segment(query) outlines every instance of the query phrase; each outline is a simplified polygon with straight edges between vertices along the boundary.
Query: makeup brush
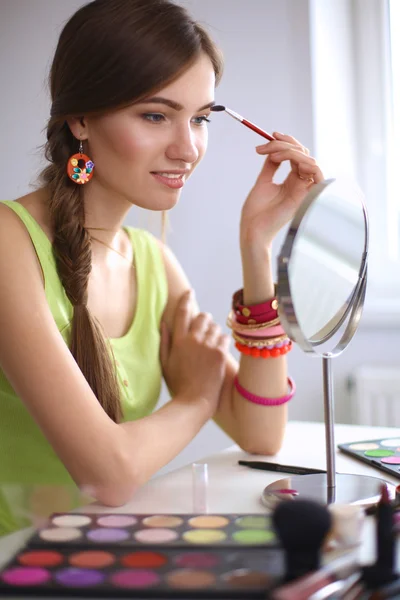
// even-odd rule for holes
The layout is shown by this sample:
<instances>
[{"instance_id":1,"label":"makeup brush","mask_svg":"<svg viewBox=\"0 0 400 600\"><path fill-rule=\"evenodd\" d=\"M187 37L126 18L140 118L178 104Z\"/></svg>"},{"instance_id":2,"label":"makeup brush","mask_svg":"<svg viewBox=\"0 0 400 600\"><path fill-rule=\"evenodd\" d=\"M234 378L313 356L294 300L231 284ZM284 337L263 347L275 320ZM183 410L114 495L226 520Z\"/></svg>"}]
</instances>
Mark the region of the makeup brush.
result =
<instances>
[{"instance_id":1,"label":"makeup brush","mask_svg":"<svg viewBox=\"0 0 400 600\"><path fill-rule=\"evenodd\" d=\"M253 123L245 119L237 113L226 107L221 105L215 105L211 107L211 111L220 112L224 111L235 119L242 123L244 125L257 133L263 137L271 141L276 140L272 135L261 129Z\"/></svg>"},{"instance_id":2,"label":"makeup brush","mask_svg":"<svg viewBox=\"0 0 400 600\"><path fill-rule=\"evenodd\" d=\"M377 506L377 510L375 515L376 523L376 562L363 568L363 580L369 589L374 589L380 586L388 584L396 580L398 576L395 571L396 539L394 528L394 508L390 501L388 488L386 484L382 484L381 489L381 497Z\"/></svg>"},{"instance_id":3,"label":"makeup brush","mask_svg":"<svg viewBox=\"0 0 400 600\"><path fill-rule=\"evenodd\" d=\"M272 523L279 539L285 551L285 572L284 581L289 582L320 568L320 552L325 539L332 525L332 517L327 507L313 500L300 499L279 502L272 515Z\"/></svg>"}]
</instances>

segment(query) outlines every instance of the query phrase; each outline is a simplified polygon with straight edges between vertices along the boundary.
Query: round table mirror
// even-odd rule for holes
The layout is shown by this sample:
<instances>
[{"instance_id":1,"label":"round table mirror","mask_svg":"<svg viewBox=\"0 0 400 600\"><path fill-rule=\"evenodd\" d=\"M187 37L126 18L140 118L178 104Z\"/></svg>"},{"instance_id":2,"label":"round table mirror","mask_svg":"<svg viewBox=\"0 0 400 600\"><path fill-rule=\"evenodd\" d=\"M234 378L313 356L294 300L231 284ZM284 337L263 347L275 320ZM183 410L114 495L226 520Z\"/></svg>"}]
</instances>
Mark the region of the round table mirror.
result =
<instances>
[{"instance_id":1,"label":"round table mirror","mask_svg":"<svg viewBox=\"0 0 400 600\"><path fill-rule=\"evenodd\" d=\"M337 474L335 464L333 377L332 370L332 358L341 354L355 334L361 317L365 296L367 277L368 233L368 218L361 191L355 184L348 181L331 179L314 185L293 218L278 258L278 310L282 324L288 336L306 352L322 359L326 448L326 474L301 475L277 481L265 488L262 497L263 503L271 509L281 497L289 497L276 490L292 490L291 497L309 497L329 503L334 502L375 502L379 499L381 479L359 475ZM394 486L388 484L391 496L395 494Z\"/></svg>"}]
</instances>

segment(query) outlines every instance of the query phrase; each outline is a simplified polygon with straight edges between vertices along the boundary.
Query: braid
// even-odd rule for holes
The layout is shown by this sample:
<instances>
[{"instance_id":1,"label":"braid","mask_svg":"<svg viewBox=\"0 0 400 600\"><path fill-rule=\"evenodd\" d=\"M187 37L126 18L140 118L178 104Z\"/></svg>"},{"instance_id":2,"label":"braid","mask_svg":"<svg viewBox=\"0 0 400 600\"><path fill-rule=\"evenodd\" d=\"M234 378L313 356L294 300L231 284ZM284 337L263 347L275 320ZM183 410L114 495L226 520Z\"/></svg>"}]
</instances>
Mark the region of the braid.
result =
<instances>
[{"instance_id":1,"label":"braid","mask_svg":"<svg viewBox=\"0 0 400 600\"><path fill-rule=\"evenodd\" d=\"M70 347L71 352L93 391L107 414L117 423L122 417L118 384L111 349L107 343L99 325L87 308L89 275L91 271L91 243L89 234L84 225L84 205L80 186L72 182L66 174L66 165L75 141L66 122L62 125L58 122L50 120L47 133L48 137L45 151L46 157L51 163L41 174L41 179L50 193L49 207L54 233L53 251L55 255L58 273L66 293L74 308Z\"/></svg>"}]
</instances>

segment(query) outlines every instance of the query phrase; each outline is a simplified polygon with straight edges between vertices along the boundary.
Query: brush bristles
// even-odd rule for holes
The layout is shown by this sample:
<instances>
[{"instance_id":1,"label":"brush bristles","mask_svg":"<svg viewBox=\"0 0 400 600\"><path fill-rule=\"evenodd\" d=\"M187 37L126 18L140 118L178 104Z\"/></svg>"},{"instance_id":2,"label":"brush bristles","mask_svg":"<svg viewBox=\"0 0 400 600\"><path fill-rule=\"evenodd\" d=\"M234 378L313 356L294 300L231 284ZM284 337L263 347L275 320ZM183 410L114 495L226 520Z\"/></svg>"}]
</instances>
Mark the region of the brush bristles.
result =
<instances>
[{"instance_id":1,"label":"brush bristles","mask_svg":"<svg viewBox=\"0 0 400 600\"><path fill-rule=\"evenodd\" d=\"M211 111L218 112L224 111L227 109L224 106L220 105L215 105L211 107Z\"/></svg>"}]
</instances>

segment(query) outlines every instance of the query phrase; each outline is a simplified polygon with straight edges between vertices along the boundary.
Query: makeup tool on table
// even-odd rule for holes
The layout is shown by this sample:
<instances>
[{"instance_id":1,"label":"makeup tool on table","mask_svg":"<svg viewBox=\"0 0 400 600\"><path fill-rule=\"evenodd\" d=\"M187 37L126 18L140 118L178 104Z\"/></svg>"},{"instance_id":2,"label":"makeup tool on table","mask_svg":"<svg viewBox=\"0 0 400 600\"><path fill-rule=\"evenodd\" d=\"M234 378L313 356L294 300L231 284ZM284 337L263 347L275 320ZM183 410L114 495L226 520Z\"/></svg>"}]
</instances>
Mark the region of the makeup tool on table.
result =
<instances>
[{"instance_id":1,"label":"makeup tool on table","mask_svg":"<svg viewBox=\"0 0 400 600\"><path fill-rule=\"evenodd\" d=\"M304 475L322 473L326 473L326 471L317 469L310 468L285 465L263 461L253 461L239 460L238 464L249 468L263 470L273 472L280 472L284 473L300 475Z\"/></svg>"},{"instance_id":2,"label":"makeup tool on table","mask_svg":"<svg viewBox=\"0 0 400 600\"><path fill-rule=\"evenodd\" d=\"M211 107L211 111L218 112L222 112L224 111L232 117L240 122L247 127L260 135L265 138L271 141L276 140L273 136L260 128L250 121L247 120L237 113L224 106L220 105L215 105Z\"/></svg>"},{"instance_id":3,"label":"makeup tool on table","mask_svg":"<svg viewBox=\"0 0 400 600\"><path fill-rule=\"evenodd\" d=\"M396 478L400 479L400 438L386 438L382 439L377 439L339 444L338 447L340 451L355 459L363 462L379 470L389 474Z\"/></svg>"},{"instance_id":4,"label":"makeup tool on table","mask_svg":"<svg viewBox=\"0 0 400 600\"><path fill-rule=\"evenodd\" d=\"M173 597L265 599L268 590L277 584L283 574L283 550L279 548L270 517L262 514L119 514L62 513L53 515L45 527L38 530L22 549L0 572L0 597L15 595L26 597L57 596L82 596L138 598L164 598Z\"/></svg>"},{"instance_id":5,"label":"makeup tool on table","mask_svg":"<svg viewBox=\"0 0 400 600\"><path fill-rule=\"evenodd\" d=\"M285 551L285 581L291 581L320 568L320 554L322 546L332 526L332 517L326 506L310 500L299 500L295 502L285 501L278 504L272 515L273 524L279 539Z\"/></svg>"},{"instance_id":6,"label":"makeup tool on table","mask_svg":"<svg viewBox=\"0 0 400 600\"><path fill-rule=\"evenodd\" d=\"M281 504L275 518L276 531L270 516L263 514L121 514L61 513L52 515L46 525L37 530L27 543L0 572L0 597L9 596L37 597L46 596L82 596L135 598L194 598L266 599L271 591L288 579L318 568L320 547L332 522L327 508L308 503L312 510L304 511L305 501L288 510ZM276 532L280 532L285 549L280 547ZM287 555L285 569L284 551Z\"/></svg>"},{"instance_id":7,"label":"makeup tool on table","mask_svg":"<svg viewBox=\"0 0 400 600\"><path fill-rule=\"evenodd\" d=\"M376 560L375 564L363 568L363 580L369 589L374 589L388 584L396 580L398 576L395 571L395 561L396 537L394 523L394 509L390 501L389 494L386 484L382 484L381 493L381 498L378 504L375 517L376 521Z\"/></svg>"},{"instance_id":8,"label":"makeup tool on table","mask_svg":"<svg viewBox=\"0 0 400 600\"><path fill-rule=\"evenodd\" d=\"M324 504L311 500L298 500L294 502L286 500L279 503L273 513L272 518L278 537L284 547L285 555L285 573L281 585L272 590L270 597L274 600L307 600L314 594L320 592L328 586L332 591L333 583L335 592L353 584L361 576L358 562L347 554L322 567L320 566L322 549L330 535L333 525L333 519L330 510Z\"/></svg>"}]
</instances>

